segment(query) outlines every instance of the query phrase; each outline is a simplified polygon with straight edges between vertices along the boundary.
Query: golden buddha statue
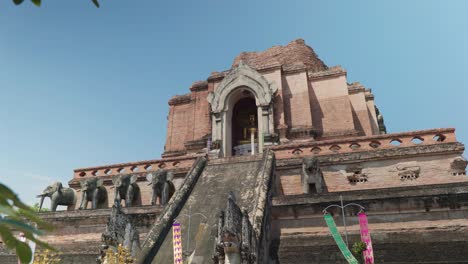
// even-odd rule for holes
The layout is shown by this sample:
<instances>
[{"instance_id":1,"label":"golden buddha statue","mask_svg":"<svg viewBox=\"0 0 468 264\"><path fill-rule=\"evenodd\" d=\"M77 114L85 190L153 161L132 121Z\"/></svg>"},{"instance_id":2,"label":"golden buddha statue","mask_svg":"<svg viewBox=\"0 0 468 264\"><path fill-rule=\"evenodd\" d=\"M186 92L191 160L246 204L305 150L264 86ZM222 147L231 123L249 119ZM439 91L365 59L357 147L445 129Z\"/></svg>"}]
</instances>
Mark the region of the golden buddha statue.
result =
<instances>
[{"instance_id":1,"label":"golden buddha statue","mask_svg":"<svg viewBox=\"0 0 468 264\"><path fill-rule=\"evenodd\" d=\"M249 115L249 117L248 121L244 123L244 127L242 129L243 133L242 136L243 136L242 140L239 141L238 144L249 144L251 141L251 135L253 135L256 143L257 141L257 137L256 133L257 131L256 124L256 120L255 115Z\"/></svg>"}]
</instances>

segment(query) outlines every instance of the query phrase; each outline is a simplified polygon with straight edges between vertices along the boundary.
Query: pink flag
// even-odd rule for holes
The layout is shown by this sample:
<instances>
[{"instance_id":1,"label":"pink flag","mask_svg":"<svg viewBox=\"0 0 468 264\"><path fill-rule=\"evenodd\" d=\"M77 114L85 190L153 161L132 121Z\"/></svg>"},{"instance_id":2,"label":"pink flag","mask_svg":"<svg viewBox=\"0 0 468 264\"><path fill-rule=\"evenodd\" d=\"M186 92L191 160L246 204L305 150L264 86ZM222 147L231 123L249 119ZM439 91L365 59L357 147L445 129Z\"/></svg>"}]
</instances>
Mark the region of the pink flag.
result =
<instances>
[{"instance_id":1,"label":"pink flag","mask_svg":"<svg viewBox=\"0 0 468 264\"><path fill-rule=\"evenodd\" d=\"M177 223L177 222L173 224L173 239L174 263L177 264L183 263L182 252L181 230L181 226L180 223Z\"/></svg>"},{"instance_id":2,"label":"pink flag","mask_svg":"<svg viewBox=\"0 0 468 264\"><path fill-rule=\"evenodd\" d=\"M365 213L358 213L359 219L361 236L361 240L367 245L367 248L363 253L365 264L372 264L374 263L374 259L372 245L370 234L368 227L368 222L367 217Z\"/></svg>"}]
</instances>

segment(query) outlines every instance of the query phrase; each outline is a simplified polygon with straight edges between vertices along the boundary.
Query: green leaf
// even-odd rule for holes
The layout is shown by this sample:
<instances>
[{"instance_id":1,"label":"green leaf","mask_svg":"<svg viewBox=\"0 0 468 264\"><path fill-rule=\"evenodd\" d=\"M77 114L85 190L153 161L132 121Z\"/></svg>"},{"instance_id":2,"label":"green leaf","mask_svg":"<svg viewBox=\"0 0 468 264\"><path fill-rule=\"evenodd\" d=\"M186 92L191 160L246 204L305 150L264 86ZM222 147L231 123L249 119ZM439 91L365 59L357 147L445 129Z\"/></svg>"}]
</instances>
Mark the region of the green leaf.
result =
<instances>
[{"instance_id":1,"label":"green leaf","mask_svg":"<svg viewBox=\"0 0 468 264\"><path fill-rule=\"evenodd\" d=\"M32 257L32 252L28 244L24 243L25 242L18 241L17 245L16 246L16 253L18 256L22 264L23 263L28 263L31 261Z\"/></svg>"},{"instance_id":2,"label":"green leaf","mask_svg":"<svg viewBox=\"0 0 468 264\"><path fill-rule=\"evenodd\" d=\"M22 263L29 263L32 257L32 253L29 245L21 241L14 235L12 230L23 232L25 237L29 240L35 242L38 246L56 251L51 246L44 242L39 240L34 236L42 234L41 230L52 229L52 225L48 224L43 220L37 216L35 212L28 206L23 203L13 191L6 186L0 183L0 239L7 248L16 250L18 256ZM21 0L13 0L18 2Z\"/></svg>"},{"instance_id":3,"label":"green leaf","mask_svg":"<svg viewBox=\"0 0 468 264\"><path fill-rule=\"evenodd\" d=\"M38 239L34 236L30 234L25 234L25 237L31 241L32 241L37 244L35 245L40 247L40 248L52 250L53 251L59 251L48 244Z\"/></svg>"},{"instance_id":4,"label":"green leaf","mask_svg":"<svg viewBox=\"0 0 468 264\"><path fill-rule=\"evenodd\" d=\"M13 2L17 5L21 4L24 0L13 0Z\"/></svg>"},{"instance_id":5,"label":"green leaf","mask_svg":"<svg viewBox=\"0 0 468 264\"><path fill-rule=\"evenodd\" d=\"M28 206L22 202L20 200L16 194L10 189L6 186L2 184L0 184L0 193L2 198L7 200L11 200L13 203L13 205L26 210L31 208Z\"/></svg>"},{"instance_id":6,"label":"green leaf","mask_svg":"<svg viewBox=\"0 0 468 264\"><path fill-rule=\"evenodd\" d=\"M0 213L2 214L8 215L10 216L15 215L17 214L17 210L16 212L11 206L5 206L1 204L0 205Z\"/></svg>"},{"instance_id":7,"label":"green leaf","mask_svg":"<svg viewBox=\"0 0 468 264\"><path fill-rule=\"evenodd\" d=\"M92 0L92 2L93 2L95 6L99 8L100 6L98 1L96 0Z\"/></svg>"},{"instance_id":8,"label":"green leaf","mask_svg":"<svg viewBox=\"0 0 468 264\"><path fill-rule=\"evenodd\" d=\"M40 7L41 4L41 0L31 0L36 6Z\"/></svg>"},{"instance_id":9,"label":"green leaf","mask_svg":"<svg viewBox=\"0 0 468 264\"><path fill-rule=\"evenodd\" d=\"M30 233L40 235L42 234L42 232L35 228L27 224L17 220L9 219L1 219L0 221L0 225L8 225L10 226L16 230L21 231L26 233Z\"/></svg>"},{"instance_id":10,"label":"green leaf","mask_svg":"<svg viewBox=\"0 0 468 264\"><path fill-rule=\"evenodd\" d=\"M0 226L0 234L5 244L8 248L15 249L17 254L20 259L22 263L28 263L31 261L32 257L32 252L28 245L25 243L20 241L16 238L13 235L9 229L4 227L5 226Z\"/></svg>"}]
</instances>

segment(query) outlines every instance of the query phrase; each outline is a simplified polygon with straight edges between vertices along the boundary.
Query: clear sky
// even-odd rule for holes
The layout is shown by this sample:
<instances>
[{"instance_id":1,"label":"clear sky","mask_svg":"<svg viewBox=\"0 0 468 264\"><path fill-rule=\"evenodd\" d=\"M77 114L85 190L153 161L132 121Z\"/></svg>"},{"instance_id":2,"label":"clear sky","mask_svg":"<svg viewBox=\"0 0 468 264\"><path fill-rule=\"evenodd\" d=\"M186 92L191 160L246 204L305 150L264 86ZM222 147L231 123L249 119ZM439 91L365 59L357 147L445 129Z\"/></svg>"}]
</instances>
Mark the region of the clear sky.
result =
<instances>
[{"instance_id":1,"label":"clear sky","mask_svg":"<svg viewBox=\"0 0 468 264\"><path fill-rule=\"evenodd\" d=\"M15 6L11 0L0 0L0 181L10 186L28 203L36 202L34 196L52 181L59 180L65 183L71 179L74 168L159 158L164 146L168 108L167 101L173 95L187 93L192 81L206 79L211 72L228 69L236 55L243 51L260 51L274 45L284 45L297 38L303 38L328 66L340 65L347 69L349 82L359 81L372 90L386 122L389 133L441 127L456 127L458 139L468 143L468 126L465 115L468 109L467 75L468 67L468 1L374 1L283 1L231 1L215 0L157 1L101 0L101 8L95 8L89 0L43 0L43 7L37 8L27 0L20 6Z\"/></svg>"}]
</instances>

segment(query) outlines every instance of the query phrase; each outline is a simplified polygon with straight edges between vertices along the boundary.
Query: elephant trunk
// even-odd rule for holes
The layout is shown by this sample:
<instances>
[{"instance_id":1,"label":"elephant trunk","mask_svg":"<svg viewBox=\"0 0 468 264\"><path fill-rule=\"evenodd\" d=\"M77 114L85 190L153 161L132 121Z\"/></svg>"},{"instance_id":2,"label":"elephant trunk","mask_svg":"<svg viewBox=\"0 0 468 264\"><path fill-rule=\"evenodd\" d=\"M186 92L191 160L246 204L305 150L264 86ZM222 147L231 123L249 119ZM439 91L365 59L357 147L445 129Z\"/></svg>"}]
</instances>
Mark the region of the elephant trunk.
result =
<instances>
[{"instance_id":1,"label":"elephant trunk","mask_svg":"<svg viewBox=\"0 0 468 264\"><path fill-rule=\"evenodd\" d=\"M45 196L46 195L41 195L41 199L39 207L39 211L41 211L43 203Z\"/></svg>"},{"instance_id":2,"label":"elephant trunk","mask_svg":"<svg viewBox=\"0 0 468 264\"><path fill-rule=\"evenodd\" d=\"M114 202L116 207L120 207L121 200L120 197L119 187L115 187L115 189Z\"/></svg>"}]
</instances>

